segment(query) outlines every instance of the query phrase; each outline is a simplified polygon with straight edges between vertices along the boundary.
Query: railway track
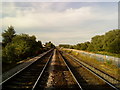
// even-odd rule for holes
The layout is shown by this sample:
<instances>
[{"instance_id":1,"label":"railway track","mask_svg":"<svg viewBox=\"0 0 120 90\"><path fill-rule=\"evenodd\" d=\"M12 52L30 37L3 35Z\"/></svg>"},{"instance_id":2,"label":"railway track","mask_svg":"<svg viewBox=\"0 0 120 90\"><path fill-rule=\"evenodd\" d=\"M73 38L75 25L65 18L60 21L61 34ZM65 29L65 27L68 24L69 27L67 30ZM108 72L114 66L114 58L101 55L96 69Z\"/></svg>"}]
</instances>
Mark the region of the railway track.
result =
<instances>
[{"instance_id":1,"label":"railway track","mask_svg":"<svg viewBox=\"0 0 120 90\"><path fill-rule=\"evenodd\" d=\"M35 62L29 66L13 76L4 82L2 84L2 90L15 89L26 89L35 90L52 89L56 90L61 89L69 89L86 90L118 90L117 88L111 85L111 84L104 80L93 72L91 71L83 65L81 64L77 61L71 57L64 53L59 51L56 49L54 49L54 52L52 51L47 54L40 59Z\"/></svg>"},{"instance_id":2,"label":"railway track","mask_svg":"<svg viewBox=\"0 0 120 90\"><path fill-rule=\"evenodd\" d=\"M34 86L33 90L39 90L37 89L41 90L46 88L47 89L52 89L56 90L61 89L66 89L64 88L69 89L74 89L72 88L82 90L81 86L80 85L75 77L71 71L62 57L59 52L59 50L58 52L55 48L54 53L54 54L51 60L49 61L48 65L46 65L44 69L43 70L43 71L40 76L36 82L35 86Z\"/></svg>"},{"instance_id":3,"label":"railway track","mask_svg":"<svg viewBox=\"0 0 120 90\"><path fill-rule=\"evenodd\" d=\"M67 88L67 89L71 88L83 90L82 89L80 85L75 77L71 71L62 57L59 52L55 48L54 53L54 55L50 53L45 56L39 60L38 60L34 63L18 73L13 76L4 82L2 84L2 90L11 89L29 89L34 90L43 89L47 88L45 89L55 89L62 88L60 89Z\"/></svg>"},{"instance_id":4,"label":"railway track","mask_svg":"<svg viewBox=\"0 0 120 90\"><path fill-rule=\"evenodd\" d=\"M52 52L54 51L52 51L48 53L41 58L37 60L37 61L33 63L29 66L22 70L18 73L14 75L8 79L4 81L1 85L2 85L2 90L15 89L23 89L27 88L28 89L32 89L36 81L44 66L50 59L52 56Z\"/></svg>"},{"instance_id":5,"label":"railway track","mask_svg":"<svg viewBox=\"0 0 120 90\"><path fill-rule=\"evenodd\" d=\"M80 62L80 61L72 57L68 54L61 52L63 56L69 67L71 67L72 72L74 72L74 74L77 78L78 82L81 82L81 87L82 85L83 90L118 90L120 89L116 87L112 84L97 74L93 71L91 70L81 63Z\"/></svg>"}]
</instances>

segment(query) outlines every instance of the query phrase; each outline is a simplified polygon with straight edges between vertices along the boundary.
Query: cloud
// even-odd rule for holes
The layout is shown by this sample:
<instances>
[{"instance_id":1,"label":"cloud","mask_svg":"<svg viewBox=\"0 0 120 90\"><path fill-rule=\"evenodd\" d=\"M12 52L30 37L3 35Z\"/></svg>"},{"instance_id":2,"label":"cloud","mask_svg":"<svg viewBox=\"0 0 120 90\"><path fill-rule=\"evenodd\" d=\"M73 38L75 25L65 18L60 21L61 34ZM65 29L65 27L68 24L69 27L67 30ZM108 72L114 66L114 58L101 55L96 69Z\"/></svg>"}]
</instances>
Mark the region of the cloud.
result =
<instances>
[{"instance_id":1,"label":"cloud","mask_svg":"<svg viewBox=\"0 0 120 90\"><path fill-rule=\"evenodd\" d=\"M8 7L4 7L3 15L4 15L2 20L3 22L3 28L5 28L9 25L13 25L17 31L17 32L21 33L21 32L25 33L34 34L36 35L38 39L45 41L49 40L50 39L57 44L58 44L58 41L62 42L71 43L78 42L76 41L82 42L90 39L90 37L97 32L102 33L106 28L109 29L115 28L117 25L117 10L108 8L109 9L104 10L102 7L102 9L99 7L85 6L81 6L78 8L74 8L75 5L73 3L73 7L71 7L70 8L69 3L38 3L40 4L32 3L29 4L25 3L21 3L22 8L16 3L11 3Z\"/></svg>"},{"instance_id":2,"label":"cloud","mask_svg":"<svg viewBox=\"0 0 120 90\"><path fill-rule=\"evenodd\" d=\"M83 0L59 0L61 1L55 0L25 0L27 1L23 0L4 0L4 2L83 2ZM84 0L84 2L118 2L120 0Z\"/></svg>"},{"instance_id":3,"label":"cloud","mask_svg":"<svg viewBox=\"0 0 120 90\"><path fill-rule=\"evenodd\" d=\"M109 15L105 15L104 14L108 14L106 13L100 12L98 13L94 12L94 8L90 7L84 7L76 9L71 8L64 10L66 11L60 12L53 11L49 12L39 12L34 9L34 8L30 10L22 11L18 10L17 12L16 10L16 16L14 17L4 17L3 20L3 25L7 25L11 24L15 26L20 28L22 27L27 28L36 27L43 28L47 26L48 28L55 27L61 27L66 26L70 27L71 25L74 26L78 25L79 23L79 25L89 20L103 20L101 19L106 20L110 20L114 18L113 16L116 16L117 13L114 13ZM46 7L46 6L48 7L49 5L44 6ZM104 15L104 16L103 18L103 14ZM12 13L14 13L13 11Z\"/></svg>"}]
</instances>

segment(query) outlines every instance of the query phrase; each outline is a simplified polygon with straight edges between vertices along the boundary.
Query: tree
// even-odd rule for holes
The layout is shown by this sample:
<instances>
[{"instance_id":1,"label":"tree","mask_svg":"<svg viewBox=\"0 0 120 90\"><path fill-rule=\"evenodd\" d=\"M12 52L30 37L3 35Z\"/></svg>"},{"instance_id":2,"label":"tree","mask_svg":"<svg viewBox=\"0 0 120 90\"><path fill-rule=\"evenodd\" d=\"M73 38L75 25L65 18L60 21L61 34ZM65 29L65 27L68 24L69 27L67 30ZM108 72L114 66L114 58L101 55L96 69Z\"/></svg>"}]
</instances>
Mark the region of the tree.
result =
<instances>
[{"instance_id":1,"label":"tree","mask_svg":"<svg viewBox=\"0 0 120 90\"><path fill-rule=\"evenodd\" d=\"M41 41L37 41L39 42L36 42L36 47L35 45L36 48L35 53L36 55L41 53L45 50L43 50L43 46Z\"/></svg>"},{"instance_id":2,"label":"tree","mask_svg":"<svg viewBox=\"0 0 120 90\"><path fill-rule=\"evenodd\" d=\"M45 44L45 47L48 48L55 48L55 45L53 43L52 44L50 40L49 42Z\"/></svg>"},{"instance_id":3,"label":"tree","mask_svg":"<svg viewBox=\"0 0 120 90\"><path fill-rule=\"evenodd\" d=\"M12 63L16 61L15 48L16 47L12 44L7 44L5 48L3 48L2 53L2 62L5 63Z\"/></svg>"},{"instance_id":4,"label":"tree","mask_svg":"<svg viewBox=\"0 0 120 90\"><path fill-rule=\"evenodd\" d=\"M84 42L86 43L81 43L80 48L82 50L87 50L88 46L89 46L90 42Z\"/></svg>"},{"instance_id":5,"label":"tree","mask_svg":"<svg viewBox=\"0 0 120 90\"><path fill-rule=\"evenodd\" d=\"M14 62L15 62L19 61L28 57L34 56L42 52L42 44L39 40L37 43L36 38L35 36L30 36L27 34L21 34L19 35L14 36L11 43L7 44L3 50L3 55L4 61L9 63Z\"/></svg>"},{"instance_id":6,"label":"tree","mask_svg":"<svg viewBox=\"0 0 120 90\"><path fill-rule=\"evenodd\" d=\"M89 51L94 51L94 46L91 44L90 43L87 49Z\"/></svg>"},{"instance_id":7,"label":"tree","mask_svg":"<svg viewBox=\"0 0 120 90\"><path fill-rule=\"evenodd\" d=\"M104 43L103 47L105 51L109 52L113 52L114 50L112 49L117 48L113 45L116 43L119 43L120 35L120 29L115 29L117 30L112 30L106 33L105 32ZM114 48L111 48L112 47ZM119 50L119 49L118 48L118 50Z\"/></svg>"},{"instance_id":8,"label":"tree","mask_svg":"<svg viewBox=\"0 0 120 90\"><path fill-rule=\"evenodd\" d=\"M40 41L38 41L37 44L38 47L39 45L39 48L43 48L42 42Z\"/></svg>"},{"instance_id":9,"label":"tree","mask_svg":"<svg viewBox=\"0 0 120 90\"><path fill-rule=\"evenodd\" d=\"M9 26L7 30L4 30L3 34L2 32L3 41L2 39L3 46L6 46L8 42L9 44L12 40L12 39L15 35L15 31L13 26Z\"/></svg>"},{"instance_id":10,"label":"tree","mask_svg":"<svg viewBox=\"0 0 120 90\"><path fill-rule=\"evenodd\" d=\"M37 46L38 47L36 43L38 43L36 41L36 37L34 36L30 36L27 34L19 34L21 35L16 35L13 39L12 43L15 44L16 52L17 56L18 54L18 59L19 57L23 58L34 55L36 50L37 48L38 50Z\"/></svg>"},{"instance_id":11,"label":"tree","mask_svg":"<svg viewBox=\"0 0 120 90\"><path fill-rule=\"evenodd\" d=\"M29 57L32 57L37 55L43 52L44 51L43 48L42 43L43 42L39 41L37 43L36 38L33 34L33 36L29 36L28 34L18 34L20 35L15 34L15 31L13 27L11 25L9 28L2 33L3 40L2 45L3 43L2 48L2 55L3 63L16 63L18 61L25 59ZM53 47L54 45L50 42L49 41L48 46Z\"/></svg>"},{"instance_id":12,"label":"tree","mask_svg":"<svg viewBox=\"0 0 120 90\"><path fill-rule=\"evenodd\" d=\"M79 43L76 45L70 46L72 45L64 45L66 44L62 45L58 45L61 47L68 48L72 48L80 50L96 51L105 51L113 53L120 54L120 29L115 29L117 30L112 30L108 32L105 33L105 35L97 35L93 37L92 36L91 42Z\"/></svg>"},{"instance_id":13,"label":"tree","mask_svg":"<svg viewBox=\"0 0 120 90\"><path fill-rule=\"evenodd\" d=\"M120 39L116 38L109 46L109 48L110 50L109 49L110 52L120 54Z\"/></svg>"},{"instance_id":14,"label":"tree","mask_svg":"<svg viewBox=\"0 0 120 90\"><path fill-rule=\"evenodd\" d=\"M92 46L91 44L90 47L91 49L93 45L94 48L93 49L93 51L103 51L103 46L104 42L103 44L104 39L104 35L97 35L93 37L92 38L91 42Z\"/></svg>"}]
</instances>

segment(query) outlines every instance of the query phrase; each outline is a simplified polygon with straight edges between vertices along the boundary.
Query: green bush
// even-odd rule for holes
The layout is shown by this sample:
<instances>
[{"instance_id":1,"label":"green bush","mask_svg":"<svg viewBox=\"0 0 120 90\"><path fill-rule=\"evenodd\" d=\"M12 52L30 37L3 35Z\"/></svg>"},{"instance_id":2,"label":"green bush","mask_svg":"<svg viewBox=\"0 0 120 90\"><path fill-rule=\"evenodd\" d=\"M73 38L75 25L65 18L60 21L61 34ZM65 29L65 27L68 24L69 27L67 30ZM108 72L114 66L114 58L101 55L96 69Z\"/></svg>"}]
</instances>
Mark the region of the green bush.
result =
<instances>
[{"instance_id":1,"label":"green bush","mask_svg":"<svg viewBox=\"0 0 120 90\"><path fill-rule=\"evenodd\" d=\"M15 35L15 33L14 29L11 25L11 27L7 27L9 28L2 33L3 39L2 45L3 43L2 50L2 59L3 63L14 63L21 60L26 59L28 57L36 56L37 55L43 52L43 47L41 41L36 41L36 37L34 35L32 36L27 35L29 34L25 34Z\"/></svg>"}]
</instances>

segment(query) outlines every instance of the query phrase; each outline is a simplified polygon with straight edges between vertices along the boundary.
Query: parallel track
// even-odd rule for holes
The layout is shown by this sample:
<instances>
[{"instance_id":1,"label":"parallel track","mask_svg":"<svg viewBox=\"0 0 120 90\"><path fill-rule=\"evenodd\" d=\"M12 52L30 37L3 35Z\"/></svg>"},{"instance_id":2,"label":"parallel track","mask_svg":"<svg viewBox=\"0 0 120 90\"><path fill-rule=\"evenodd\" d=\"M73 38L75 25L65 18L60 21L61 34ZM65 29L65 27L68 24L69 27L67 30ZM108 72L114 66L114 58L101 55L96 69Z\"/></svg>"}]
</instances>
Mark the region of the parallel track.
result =
<instances>
[{"instance_id":1,"label":"parallel track","mask_svg":"<svg viewBox=\"0 0 120 90\"><path fill-rule=\"evenodd\" d=\"M52 89L56 90L61 89L69 89L86 90L102 90L118 90L118 88L117 88L107 81L105 80L93 71L88 68L84 65L79 62L79 60L77 60L74 58L66 54L55 49L54 52L52 51L47 54L40 59L35 62L29 66L22 70L21 70L7 80L2 83L2 90L15 89L26 89L35 90ZM95 83L91 85L91 83L85 82L87 81L83 80L87 78L90 82L92 81ZM105 85L100 85L101 82L105 83L103 84ZM96 84L97 82L98 84L98 85ZM98 80L95 80L96 79ZM93 81L94 80L96 81Z\"/></svg>"},{"instance_id":2,"label":"parallel track","mask_svg":"<svg viewBox=\"0 0 120 90\"><path fill-rule=\"evenodd\" d=\"M69 66L70 67L73 67L71 68L72 70L72 71L77 73L77 77L78 76L82 79L83 79L83 80L80 80L78 77L77 80L78 78L80 83L81 81L82 85L83 89L88 89L86 88L90 89L88 88L92 89L90 88L94 89L95 88L98 90L98 89L102 90L100 89L105 90L109 90L107 89L112 90L119 90L119 89L109 82L93 71L84 65L77 59L70 55L62 52L62 54L65 60ZM95 83L95 80L93 85L94 86L90 85L90 82L89 84L90 80L93 81L94 79L98 79L98 82ZM103 85L94 85L94 84L99 83L101 83L102 82L105 84ZM79 68L75 70L75 67L79 67ZM78 66L74 66L73 64L74 63ZM92 76L90 76L91 73ZM84 79L88 79L86 80L84 80ZM88 87L86 87L87 84ZM83 84L82 81L84 82ZM90 75L87 75L88 74ZM89 82L86 82L87 81Z\"/></svg>"},{"instance_id":3,"label":"parallel track","mask_svg":"<svg viewBox=\"0 0 120 90\"><path fill-rule=\"evenodd\" d=\"M53 56L52 60L47 63L44 68L37 80L32 90L36 90L41 89L39 90L47 89L51 89L56 90L61 89L65 89L65 88L69 90L70 89L74 89L72 88L79 90L83 90L81 86L78 82L76 78L72 72L69 67L64 60L60 54L59 51L55 51L54 55L55 55L56 58L53 57L55 56ZM50 80L51 76L54 79Z\"/></svg>"},{"instance_id":4,"label":"parallel track","mask_svg":"<svg viewBox=\"0 0 120 90\"><path fill-rule=\"evenodd\" d=\"M47 61L48 62L49 61L52 55L52 52L54 51L51 51L49 52L45 55L39 59L35 62L33 63L29 66L21 70L16 73L11 77L3 82L2 82L1 86L2 84L2 90L15 89L26 89L24 88L32 89L34 85L34 84L36 81L43 68Z\"/></svg>"}]
</instances>

